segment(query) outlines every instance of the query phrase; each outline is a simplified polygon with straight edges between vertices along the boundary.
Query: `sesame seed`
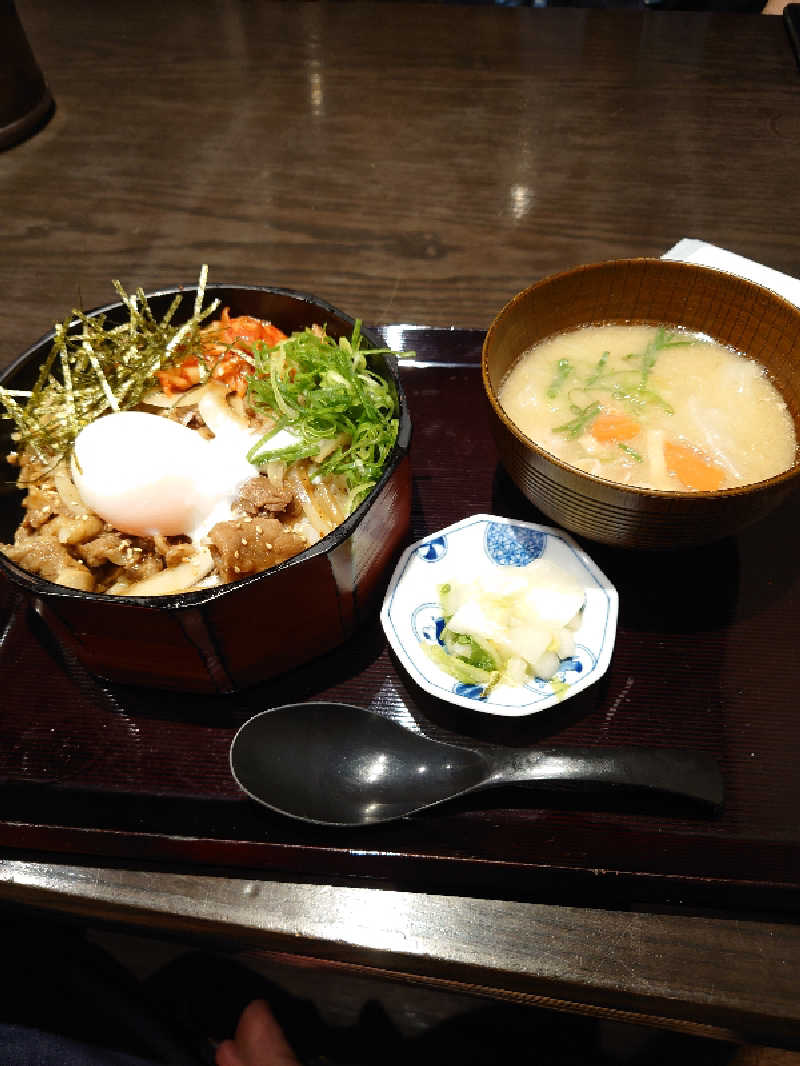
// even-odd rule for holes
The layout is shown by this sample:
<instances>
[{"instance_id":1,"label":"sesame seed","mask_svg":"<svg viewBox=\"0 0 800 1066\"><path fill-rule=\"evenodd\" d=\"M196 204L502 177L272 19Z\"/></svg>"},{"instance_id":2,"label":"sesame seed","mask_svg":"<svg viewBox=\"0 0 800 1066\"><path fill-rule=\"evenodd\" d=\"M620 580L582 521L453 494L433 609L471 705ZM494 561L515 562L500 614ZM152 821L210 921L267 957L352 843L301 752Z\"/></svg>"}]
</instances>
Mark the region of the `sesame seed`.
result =
<instances>
[{"instance_id":1,"label":"sesame seed","mask_svg":"<svg viewBox=\"0 0 800 1066\"><path fill-rule=\"evenodd\" d=\"M234 558L238 558L240 557L240 553L238 549L237 548L234 552Z\"/></svg>"},{"instance_id":2,"label":"sesame seed","mask_svg":"<svg viewBox=\"0 0 800 1066\"><path fill-rule=\"evenodd\" d=\"M240 573L240 567L238 566L234 566L234 572L236 573Z\"/></svg>"},{"instance_id":3,"label":"sesame seed","mask_svg":"<svg viewBox=\"0 0 800 1066\"><path fill-rule=\"evenodd\" d=\"M244 547L245 546L249 543L248 542L246 538L242 537L241 539L241 543Z\"/></svg>"}]
</instances>

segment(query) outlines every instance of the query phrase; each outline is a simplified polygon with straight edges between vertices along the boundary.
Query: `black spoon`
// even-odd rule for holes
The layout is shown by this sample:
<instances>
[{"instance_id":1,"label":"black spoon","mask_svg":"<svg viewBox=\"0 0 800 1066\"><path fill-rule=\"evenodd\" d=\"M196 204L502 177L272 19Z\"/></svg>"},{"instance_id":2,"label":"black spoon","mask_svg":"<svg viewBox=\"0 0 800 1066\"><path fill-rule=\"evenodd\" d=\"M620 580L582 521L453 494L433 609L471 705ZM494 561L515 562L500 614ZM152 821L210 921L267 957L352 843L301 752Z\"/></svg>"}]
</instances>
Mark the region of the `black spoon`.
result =
<instances>
[{"instance_id":1,"label":"black spoon","mask_svg":"<svg viewBox=\"0 0 800 1066\"><path fill-rule=\"evenodd\" d=\"M720 770L713 758L701 752L646 748L496 748L480 751L430 739L376 713L345 704L318 702L286 705L256 715L239 729L230 748L230 767L236 782L249 796L277 812L307 822L330 826L353 827L394 820L473 791L503 785L521 785L548 788L579 787L584 789L633 788L689 800L716 807L723 801Z\"/></svg>"}]
</instances>

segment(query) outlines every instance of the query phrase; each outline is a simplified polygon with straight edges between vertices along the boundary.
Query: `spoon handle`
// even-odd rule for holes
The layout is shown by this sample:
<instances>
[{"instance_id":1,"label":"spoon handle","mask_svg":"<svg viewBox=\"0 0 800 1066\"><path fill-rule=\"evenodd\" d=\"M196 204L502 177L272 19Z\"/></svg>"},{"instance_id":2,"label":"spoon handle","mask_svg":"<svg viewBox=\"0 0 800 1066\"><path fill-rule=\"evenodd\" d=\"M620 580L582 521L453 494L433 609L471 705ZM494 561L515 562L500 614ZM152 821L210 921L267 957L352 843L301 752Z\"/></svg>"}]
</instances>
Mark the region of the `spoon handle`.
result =
<instances>
[{"instance_id":1,"label":"spoon handle","mask_svg":"<svg viewBox=\"0 0 800 1066\"><path fill-rule=\"evenodd\" d=\"M653 793L663 793L719 807L723 798L723 783L719 766L714 758L703 752L674 749L659 749L639 747L615 748L576 748L564 747L514 753L492 776L492 784L516 784L535 787L604 788L641 789Z\"/></svg>"}]
</instances>

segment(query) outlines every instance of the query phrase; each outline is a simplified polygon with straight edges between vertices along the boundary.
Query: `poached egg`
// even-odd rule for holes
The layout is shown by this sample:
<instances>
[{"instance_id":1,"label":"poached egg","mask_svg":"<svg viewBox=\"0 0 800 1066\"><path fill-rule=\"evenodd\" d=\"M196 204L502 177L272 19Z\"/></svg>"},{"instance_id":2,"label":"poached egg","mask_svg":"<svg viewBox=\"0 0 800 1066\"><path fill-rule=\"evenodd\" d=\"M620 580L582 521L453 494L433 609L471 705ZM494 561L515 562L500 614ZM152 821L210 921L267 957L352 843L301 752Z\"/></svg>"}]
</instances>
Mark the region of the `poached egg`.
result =
<instances>
[{"instance_id":1,"label":"poached egg","mask_svg":"<svg viewBox=\"0 0 800 1066\"><path fill-rule=\"evenodd\" d=\"M201 542L215 524L232 518L232 507L243 485L259 472L246 458L250 448L264 435L231 414L222 390L211 389L202 394L197 409L215 436L209 440L186 426L162 416L138 411L125 411L105 415L85 427L76 437L72 462L73 479L85 506L122 533L137 535L188 535L194 543ZM285 447L298 439L285 429L270 440L272 447Z\"/></svg>"}]
</instances>

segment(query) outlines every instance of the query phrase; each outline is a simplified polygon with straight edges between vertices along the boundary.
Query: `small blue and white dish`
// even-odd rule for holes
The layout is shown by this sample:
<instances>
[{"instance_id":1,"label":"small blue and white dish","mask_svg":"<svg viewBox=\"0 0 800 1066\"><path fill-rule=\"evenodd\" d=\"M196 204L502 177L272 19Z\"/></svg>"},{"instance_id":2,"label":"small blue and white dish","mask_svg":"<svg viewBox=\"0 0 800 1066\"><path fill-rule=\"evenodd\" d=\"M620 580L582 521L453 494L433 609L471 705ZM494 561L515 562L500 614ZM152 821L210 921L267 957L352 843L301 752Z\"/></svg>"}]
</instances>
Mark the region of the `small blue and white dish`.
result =
<instances>
[{"instance_id":1,"label":"small blue and white dish","mask_svg":"<svg viewBox=\"0 0 800 1066\"><path fill-rule=\"evenodd\" d=\"M502 716L523 716L544 710L580 692L598 680L608 668L615 641L618 611L618 592L603 573L570 536L560 529L491 515L477 515L465 519L410 545L401 556L389 585L381 611L381 621L389 643L412 679L430 695L472 710ZM576 578L585 588L585 601L580 623L575 633L575 652L562 661L554 679L530 678L521 685L498 685L485 694L483 686L458 681L436 664L423 645L439 643L444 621L437 590L457 572L467 581L479 566L522 567L543 557Z\"/></svg>"}]
</instances>

